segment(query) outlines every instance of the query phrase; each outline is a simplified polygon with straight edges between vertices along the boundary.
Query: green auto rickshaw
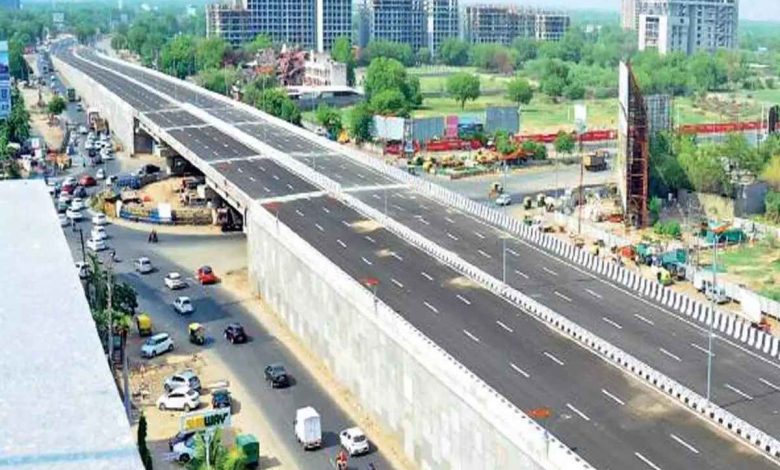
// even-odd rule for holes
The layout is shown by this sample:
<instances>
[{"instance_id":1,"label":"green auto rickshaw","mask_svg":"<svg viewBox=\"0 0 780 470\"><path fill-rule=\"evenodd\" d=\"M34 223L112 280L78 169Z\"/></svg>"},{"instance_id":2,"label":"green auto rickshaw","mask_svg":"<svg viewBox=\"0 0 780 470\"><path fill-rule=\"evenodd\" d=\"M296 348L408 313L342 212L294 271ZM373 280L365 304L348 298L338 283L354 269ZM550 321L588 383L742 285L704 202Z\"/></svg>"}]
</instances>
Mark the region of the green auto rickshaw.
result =
<instances>
[{"instance_id":1,"label":"green auto rickshaw","mask_svg":"<svg viewBox=\"0 0 780 470\"><path fill-rule=\"evenodd\" d=\"M246 457L246 466L249 468L256 468L259 464L259 442L255 436L251 434L241 434L236 436L235 441L237 447L241 449Z\"/></svg>"}]
</instances>

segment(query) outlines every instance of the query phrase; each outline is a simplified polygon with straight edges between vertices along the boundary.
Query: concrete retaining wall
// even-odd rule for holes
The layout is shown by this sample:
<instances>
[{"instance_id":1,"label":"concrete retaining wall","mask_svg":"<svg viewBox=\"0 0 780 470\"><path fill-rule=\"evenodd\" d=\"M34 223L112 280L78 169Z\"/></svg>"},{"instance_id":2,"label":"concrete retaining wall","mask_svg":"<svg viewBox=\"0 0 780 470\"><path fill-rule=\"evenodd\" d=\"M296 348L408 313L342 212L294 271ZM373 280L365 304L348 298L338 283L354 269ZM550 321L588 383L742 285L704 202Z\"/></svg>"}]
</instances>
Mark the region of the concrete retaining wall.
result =
<instances>
[{"instance_id":1,"label":"concrete retaining wall","mask_svg":"<svg viewBox=\"0 0 780 470\"><path fill-rule=\"evenodd\" d=\"M67 83L71 85L82 98L87 107L94 106L98 103L101 116L108 120L111 130L130 154L135 153L134 124L134 117L137 117L137 111L131 106L119 98L93 79L82 72L72 67L55 56L52 56L53 65L62 75Z\"/></svg>"},{"instance_id":2,"label":"concrete retaining wall","mask_svg":"<svg viewBox=\"0 0 780 470\"><path fill-rule=\"evenodd\" d=\"M376 302L368 291L261 207L252 205L247 223L250 282L288 325L328 367L335 376L357 397L364 408L376 417L381 425L402 444L406 455L421 468L478 469L567 469L590 468L588 464L552 437L547 445L544 431L526 416L381 302Z\"/></svg>"}]
</instances>

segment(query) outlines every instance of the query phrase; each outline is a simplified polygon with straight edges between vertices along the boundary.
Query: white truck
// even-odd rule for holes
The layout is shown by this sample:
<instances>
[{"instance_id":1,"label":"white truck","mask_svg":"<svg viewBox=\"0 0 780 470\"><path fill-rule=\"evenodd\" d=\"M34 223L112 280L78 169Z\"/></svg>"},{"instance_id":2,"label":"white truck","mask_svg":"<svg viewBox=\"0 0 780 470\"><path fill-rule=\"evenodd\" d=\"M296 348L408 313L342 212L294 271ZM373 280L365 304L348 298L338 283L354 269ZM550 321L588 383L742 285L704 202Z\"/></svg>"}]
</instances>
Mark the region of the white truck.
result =
<instances>
[{"instance_id":1,"label":"white truck","mask_svg":"<svg viewBox=\"0 0 780 470\"><path fill-rule=\"evenodd\" d=\"M321 446L322 437L320 416L314 408L309 406L296 410L296 417L294 423L294 431L297 439L304 449L315 449Z\"/></svg>"}]
</instances>

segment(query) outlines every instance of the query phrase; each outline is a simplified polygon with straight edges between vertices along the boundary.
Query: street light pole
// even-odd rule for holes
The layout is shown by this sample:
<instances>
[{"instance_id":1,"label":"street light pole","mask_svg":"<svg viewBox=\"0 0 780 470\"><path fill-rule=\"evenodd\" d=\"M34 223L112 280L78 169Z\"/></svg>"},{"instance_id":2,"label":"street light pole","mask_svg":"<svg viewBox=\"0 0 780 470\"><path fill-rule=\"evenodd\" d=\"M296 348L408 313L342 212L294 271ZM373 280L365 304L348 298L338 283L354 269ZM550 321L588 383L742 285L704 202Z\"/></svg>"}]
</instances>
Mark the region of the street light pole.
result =
<instances>
[{"instance_id":1,"label":"street light pole","mask_svg":"<svg viewBox=\"0 0 780 470\"><path fill-rule=\"evenodd\" d=\"M708 338L707 376L706 397L708 403L711 402L712 363L713 351L713 331L715 315L715 295L717 295L717 252L720 233L717 231L713 231L714 237L713 243L714 245L712 272L713 272L713 280L712 287L713 291L710 296L711 314L709 319Z\"/></svg>"}]
</instances>

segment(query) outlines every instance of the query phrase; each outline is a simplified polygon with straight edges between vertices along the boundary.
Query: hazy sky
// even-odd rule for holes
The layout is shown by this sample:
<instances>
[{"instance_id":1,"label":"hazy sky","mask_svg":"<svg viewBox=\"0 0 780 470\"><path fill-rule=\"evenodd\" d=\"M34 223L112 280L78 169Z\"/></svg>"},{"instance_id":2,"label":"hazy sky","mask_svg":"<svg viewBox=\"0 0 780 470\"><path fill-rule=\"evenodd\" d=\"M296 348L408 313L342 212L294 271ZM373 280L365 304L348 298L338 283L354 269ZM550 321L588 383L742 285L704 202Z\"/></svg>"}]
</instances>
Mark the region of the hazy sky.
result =
<instances>
[{"instance_id":1,"label":"hazy sky","mask_svg":"<svg viewBox=\"0 0 780 470\"><path fill-rule=\"evenodd\" d=\"M620 0L495 0L490 3L509 3L521 5L570 8L595 8L609 10L619 11L620 5ZM740 0L740 17L746 19L770 21L780 21L780 0ZM459 2L465 4L482 2L485 0L462 0Z\"/></svg>"}]
</instances>

